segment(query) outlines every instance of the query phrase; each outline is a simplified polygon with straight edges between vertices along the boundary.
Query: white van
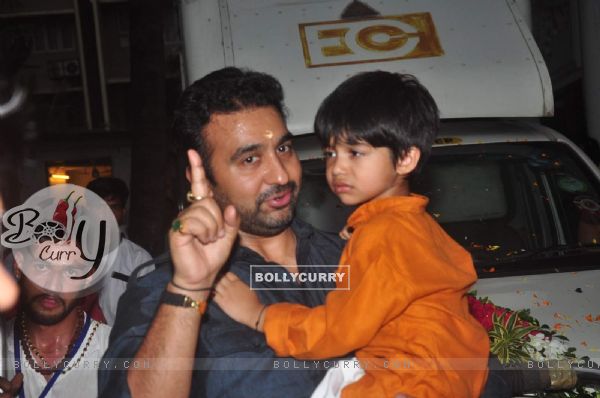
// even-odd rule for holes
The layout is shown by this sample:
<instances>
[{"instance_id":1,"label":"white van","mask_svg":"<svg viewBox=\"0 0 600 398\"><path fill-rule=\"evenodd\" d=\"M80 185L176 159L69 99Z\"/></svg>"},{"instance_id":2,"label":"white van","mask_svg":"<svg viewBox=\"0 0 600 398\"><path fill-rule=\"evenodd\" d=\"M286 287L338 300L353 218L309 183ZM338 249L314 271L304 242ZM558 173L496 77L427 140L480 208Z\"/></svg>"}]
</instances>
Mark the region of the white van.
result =
<instances>
[{"instance_id":1,"label":"white van","mask_svg":"<svg viewBox=\"0 0 600 398\"><path fill-rule=\"evenodd\" d=\"M414 74L430 91L441 109L442 129L429 164L412 189L430 196L429 210L453 238L471 252L481 280L476 284L477 296L488 297L496 305L517 310L525 309L552 333L568 337L568 343L559 337L536 343L538 348L546 344L548 357L574 355L600 361L600 172L584 153L561 134L538 124L536 118L553 115L553 101L550 77L539 49L512 0L363 0L370 10L348 0L181 0L187 75L189 83L216 69L228 66L247 67L276 76L284 87L289 114L288 125L291 132L299 136L295 145L304 163L304 186L298 206L299 216L324 229L339 231L351 209L343 208L329 192L324 179L320 148L312 132L313 118L320 103L338 84L357 72L377 69Z\"/></svg>"}]
</instances>

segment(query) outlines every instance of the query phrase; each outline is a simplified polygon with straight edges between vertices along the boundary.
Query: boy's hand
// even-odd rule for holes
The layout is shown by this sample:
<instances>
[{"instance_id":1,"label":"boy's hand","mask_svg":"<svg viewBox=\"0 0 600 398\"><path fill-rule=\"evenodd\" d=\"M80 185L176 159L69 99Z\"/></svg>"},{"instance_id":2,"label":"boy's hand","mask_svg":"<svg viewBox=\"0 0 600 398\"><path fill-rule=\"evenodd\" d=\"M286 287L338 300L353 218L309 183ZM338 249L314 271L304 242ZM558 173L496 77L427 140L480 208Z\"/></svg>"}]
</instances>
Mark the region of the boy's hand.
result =
<instances>
[{"instance_id":1,"label":"boy's hand","mask_svg":"<svg viewBox=\"0 0 600 398\"><path fill-rule=\"evenodd\" d=\"M351 226L344 226L344 227L339 233L339 237L344 240L349 240L354 230L355 229Z\"/></svg>"},{"instance_id":2,"label":"boy's hand","mask_svg":"<svg viewBox=\"0 0 600 398\"><path fill-rule=\"evenodd\" d=\"M257 295L242 281L233 273L229 272L220 279L215 288L216 293L213 300L218 304L225 313L233 319L253 329L256 329L256 323L258 319L262 314L264 305L260 302Z\"/></svg>"}]
</instances>

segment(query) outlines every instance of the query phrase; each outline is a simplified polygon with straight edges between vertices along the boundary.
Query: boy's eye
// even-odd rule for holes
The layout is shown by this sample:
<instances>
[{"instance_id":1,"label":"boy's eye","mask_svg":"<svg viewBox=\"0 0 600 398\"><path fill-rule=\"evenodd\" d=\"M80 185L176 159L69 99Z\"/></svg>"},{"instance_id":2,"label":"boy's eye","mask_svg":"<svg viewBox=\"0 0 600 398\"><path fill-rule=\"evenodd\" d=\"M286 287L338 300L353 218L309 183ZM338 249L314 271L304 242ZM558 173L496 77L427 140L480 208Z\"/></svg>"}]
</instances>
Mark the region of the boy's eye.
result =
<instances>
[{"instance_id":1,"label":"boy's eye","mask_svg":"<svg viewBox=\"0 0 600 398\"><path fill-rule=\"evenodd\" d=\"M334 151L330 150L324 150L323 152L323 156L326 158L332 158L336 156L336 153Z\"/></svg>"},{"instance_id":2,"label":"boy's eye","mask_svg":"<svg viewBox=\"0 0 600 398\"><path fill-rule=\"evenodd\" d=\"M358 157L363 155L363 153L355 150L351 150L350 152L352 157Z\"/></svg>"}]
</instances>

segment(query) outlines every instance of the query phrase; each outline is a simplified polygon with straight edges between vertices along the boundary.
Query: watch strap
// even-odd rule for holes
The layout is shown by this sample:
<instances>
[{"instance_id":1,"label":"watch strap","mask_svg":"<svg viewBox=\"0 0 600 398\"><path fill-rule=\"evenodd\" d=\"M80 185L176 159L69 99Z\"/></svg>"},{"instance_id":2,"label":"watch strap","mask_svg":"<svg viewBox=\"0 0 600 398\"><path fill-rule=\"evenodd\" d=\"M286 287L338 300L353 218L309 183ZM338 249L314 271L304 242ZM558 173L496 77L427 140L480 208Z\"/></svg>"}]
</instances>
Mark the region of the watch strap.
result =
<instances>
[{"instance_id":1,"label":"watch strap","mask_svg":"<svg viewBox=\"0 0 600 398\"><path fill-rule=\"evenodd\" d=\"M160 303L188 308L192 308L197 310L201 314L205 313L207 306L207 301L196 301L186 295L170 292L165 290L161 296Z\"/></svg>"}]
</instances>

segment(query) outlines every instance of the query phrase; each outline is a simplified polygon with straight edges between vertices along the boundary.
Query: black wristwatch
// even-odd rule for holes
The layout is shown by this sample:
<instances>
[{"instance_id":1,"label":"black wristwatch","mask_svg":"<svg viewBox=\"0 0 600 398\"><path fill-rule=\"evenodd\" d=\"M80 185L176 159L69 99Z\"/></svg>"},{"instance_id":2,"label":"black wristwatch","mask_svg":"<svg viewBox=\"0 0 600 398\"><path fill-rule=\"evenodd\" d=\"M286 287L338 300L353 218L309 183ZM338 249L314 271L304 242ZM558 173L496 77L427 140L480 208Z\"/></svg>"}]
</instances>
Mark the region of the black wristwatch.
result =
<instances>
[{"instance_id":1,"label":"black wristwatch","mask_svg":"<svg viewBox=\"0 0 600 398\"><path fill-rule=\"evenodd\" d=\"M164 290L161 296L160 303L177 306L196 309L201 315L206 311L207 303L206 301L196 301L188 296L180 294L174 293Z\"/></svg>"}]
</instances>

